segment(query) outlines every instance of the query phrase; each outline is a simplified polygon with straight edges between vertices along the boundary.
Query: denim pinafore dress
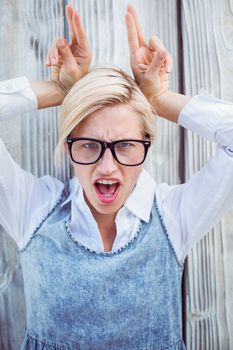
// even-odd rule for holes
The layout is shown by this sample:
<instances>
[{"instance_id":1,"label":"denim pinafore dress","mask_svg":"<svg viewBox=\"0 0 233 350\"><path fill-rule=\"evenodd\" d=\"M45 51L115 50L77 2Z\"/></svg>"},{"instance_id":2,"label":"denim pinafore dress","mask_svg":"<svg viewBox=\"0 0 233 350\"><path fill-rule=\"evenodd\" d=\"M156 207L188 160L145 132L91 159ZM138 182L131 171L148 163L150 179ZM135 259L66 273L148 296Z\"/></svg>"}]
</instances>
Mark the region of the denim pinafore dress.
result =
<instances>
[{"instance_id":1,"label":"denim pinafore dress","mask_svg":"<svg viewBox=\"0 0 233 350\"><path fill-rule=\"evenodd\" d=\"M177 259L158 211L155 200L149 223L142 222L135 238L119 250L105 253L93 251L76 242L69 231L68 223L70 215L70 203L59 205L69 196L66 188L60 201L32 235L30 241L20 252L24 280L27 316L27 327L21 350L149 350L180 350L185 348L182 337L181 300L181 286L182 266Z\"/></svg>"}]
</instances>

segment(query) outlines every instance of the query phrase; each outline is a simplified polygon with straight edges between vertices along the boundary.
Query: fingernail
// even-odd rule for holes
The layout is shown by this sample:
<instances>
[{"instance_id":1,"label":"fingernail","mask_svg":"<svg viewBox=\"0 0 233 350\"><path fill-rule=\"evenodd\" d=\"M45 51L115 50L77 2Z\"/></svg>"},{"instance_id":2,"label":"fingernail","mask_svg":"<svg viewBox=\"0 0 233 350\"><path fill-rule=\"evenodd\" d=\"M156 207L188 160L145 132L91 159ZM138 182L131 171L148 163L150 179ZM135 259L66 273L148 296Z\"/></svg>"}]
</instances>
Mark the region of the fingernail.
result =
<instances>
[{"instance_id":1,"label":"fingernail","mask_svg":"<svg viewBox=\"0 0 233 350\"><path fill-rule=\"evenodd\" d=\"M51 61L52 65L55 65L56 63L56 62L55 58L52 58Z\"/></svg>"},{"instance_id":2,"label":"fingernail","mask_svg":"<svg viewBox=\"0 0 233 350\"><path fill-rule=\"evenodd\" d=\"M171 72L171 67L169 65L166 69L166 72L169 73Z\"/></svg>"},{"instance_id":3,"label":"fingernail","mask_svg":"<svg viewBox=\"0 0 233 350\"><path fill-rule=\"evenodd\" d=\"M51 61L47 60L45 61L45 65L49 66L50 62Z\"/></svg>"}]
</instances>

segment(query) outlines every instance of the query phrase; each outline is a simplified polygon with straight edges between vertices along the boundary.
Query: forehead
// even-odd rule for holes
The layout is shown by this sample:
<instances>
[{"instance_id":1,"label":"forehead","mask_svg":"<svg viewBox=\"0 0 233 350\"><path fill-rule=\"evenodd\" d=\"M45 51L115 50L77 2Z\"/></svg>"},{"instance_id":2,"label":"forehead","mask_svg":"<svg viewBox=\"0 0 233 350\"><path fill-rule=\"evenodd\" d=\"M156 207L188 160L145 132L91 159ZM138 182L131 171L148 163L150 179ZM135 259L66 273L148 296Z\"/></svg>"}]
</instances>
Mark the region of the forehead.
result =
<instances>
[{"instance_id":1,"label":"forehead","mask_svg":"<svg viewBox=\"0 0 233 350\"><path fill-rule=\"evenodd\" d=\"M142 120L142 116L137 112L128 104L118 104L114 105L106 106L95 112L91 114L85 119L76 127L72 133L73 137L90 137L100 139L108 140L113 140L125 138L138 138L142 137L143 125Z\"/></svg>"}]
</instances>

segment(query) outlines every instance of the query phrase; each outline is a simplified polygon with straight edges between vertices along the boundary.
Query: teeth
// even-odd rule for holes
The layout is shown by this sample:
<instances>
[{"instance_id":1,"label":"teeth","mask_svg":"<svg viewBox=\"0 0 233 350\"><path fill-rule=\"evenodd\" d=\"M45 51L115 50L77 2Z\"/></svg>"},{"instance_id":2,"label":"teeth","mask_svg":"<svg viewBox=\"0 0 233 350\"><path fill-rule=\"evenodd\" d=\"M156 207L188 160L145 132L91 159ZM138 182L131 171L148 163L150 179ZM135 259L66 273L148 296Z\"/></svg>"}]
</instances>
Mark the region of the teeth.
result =
<instances>
[{"instance_id":1,"label":"teeth","mask_svg":"<svg viewBox=\"0 0 233 350\"><path fill-rule=\"evenodd\" d=\"M105 199L106 198L110 198L114 196L111 194L104 194Z\"/></svg>"},{"instance_id":2,"label":"teeth","mask_svg":"<svg viewBox=\"0 0 233 350\"><path fill-rule=\"evenodd\" d=\"M118 183L118 181L108 180L98 180L97 183L106 185L110 185Z\"/></svg>"}]
</instances>

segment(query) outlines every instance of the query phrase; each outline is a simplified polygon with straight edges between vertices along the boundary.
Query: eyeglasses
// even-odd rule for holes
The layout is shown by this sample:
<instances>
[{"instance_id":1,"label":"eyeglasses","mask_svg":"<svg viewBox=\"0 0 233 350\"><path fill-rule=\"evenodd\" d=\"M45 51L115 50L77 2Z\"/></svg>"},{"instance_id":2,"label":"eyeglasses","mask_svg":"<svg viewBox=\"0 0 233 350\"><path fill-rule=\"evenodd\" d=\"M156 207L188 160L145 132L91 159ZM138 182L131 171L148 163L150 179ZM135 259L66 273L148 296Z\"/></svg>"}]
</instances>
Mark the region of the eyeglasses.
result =
<instances>
[{"instance_id":1,"label":"eyeglasses","mask_svg":"<svg viewBox=\"0 0 233 350\"><path fill-rule=\"evenodd\" d=\"M66 140L69 150L72 161L79 164L87 165L96 163L100 158L104 156L106 149L109 148L115 160L119 163L126 166L135 166L139 165L143 163L146 157L149 148L152 143L148 140L143 140L127 139L110 142L102 141L90 138L74 138L68 137Z\"/></svg>"}]
</instances>

